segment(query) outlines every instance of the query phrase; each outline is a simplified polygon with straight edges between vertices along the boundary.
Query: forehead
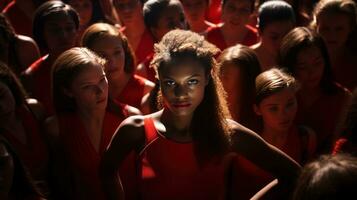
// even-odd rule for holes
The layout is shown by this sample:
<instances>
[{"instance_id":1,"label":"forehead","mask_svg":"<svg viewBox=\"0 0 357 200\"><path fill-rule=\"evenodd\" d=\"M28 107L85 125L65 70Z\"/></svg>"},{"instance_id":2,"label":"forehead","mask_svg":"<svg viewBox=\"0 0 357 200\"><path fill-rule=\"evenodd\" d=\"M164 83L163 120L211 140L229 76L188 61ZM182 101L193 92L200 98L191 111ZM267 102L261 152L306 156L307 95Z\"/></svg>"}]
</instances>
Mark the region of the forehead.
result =
<instances>
[{"instance_id":1,"label":"forehead","mask_svg":"<svg viewBox=\"0 0 357 200\"><path fill-rule=\"evenodd\" d=\"M74 80L75 83L85 82L96 78L100 76L100 77L104 74L103 67L103 66L97 63L96 64L90 63L92 64L88 64L84 66L83 67L83 68L76 78Z\"/></svg>"},{"instance_id":2,"label":"forehead","mask_svg":"<svg viewBox=\"0 0 357 200\"><path fill-rule=\"evenodd\" d=\"M176 60L161 67L159 72L160 76L167 76L171 77L180 76L202 75L206 74L205 73L205 70L203 65L197 60L195 60L191 58L185 58L183 59L176 59Z\"/></svg>"},{"instance_id":3,"label":"forehead","mask_svg":"<svg viewBox=\"0 0 357 200\"><path fill-rule=\"evenodd\" d=\"M306 60L317 57L317 56L321 56L322 54L321 55L321 50L315 45L311 45L313 46L309 46L301 49L298 53L297 57L298 61L301 60Z\"/></svg>"},{"instance_id":4,"label":"forehead","mask_svg":"<svg viewBox=\"0 0 357 200\"><path fill-rule=\"evenodd\" d=\"M103 36L105 37L101 37L94 40L93 45L92 45L94 49L100 50L104 50L104 51L109 49L110 48L123 47L122 44L123 46L121 39L120 40L119 36Z\"/></svg>"},{"instance_id":5,"label":"forehead","mask_svg":"<svg viewBox=\"0 0 357 200\"><path fill-rule=\"evenodd\" d=\"M275 21L268 24L264 27L264 31L262 32L279 33L286 33L294 27L294 23L292 21L288 20L282 20L278 21Z\"/></svg>"},{"instance_id":6,"label":"forehead","mask_svg":"<svg viewBox=\"0 0 357 200\"><path fill-rule=\"evenodd\" d=\"M284 99L285 101L287 100L294 99L295 97L295 90L292 88L291 88L288 87L276 92L275 92L270 95L266 97L262 100L262 104L264 105L272 103L276 104L283 103L284 103Z\"/></svg>"},{"instance_id":7,"label":"forehead","mask_svg":"<svg viewBox=\"0 0 357 200\"><path fill-rule=\"evenodd\" d=\"M348 15L344 13L336 12L332 13L322 13L322 14L318 16L317 22L321 24L327 25L344 24L348 24L350 23L350 19Z\"/></svg>"},{"instance_id":8,"label":"forehead","mask_svg":"<svg viewBox=\"0 0 357 200\"><path fill-rule=\"evenodd\" d=\"M45 21L45 25L51 25L62 24L75 23L71 16L68 12L62 11L54 13L53 13L48 16L47 17Z\"/></svg>"}]
</instances>

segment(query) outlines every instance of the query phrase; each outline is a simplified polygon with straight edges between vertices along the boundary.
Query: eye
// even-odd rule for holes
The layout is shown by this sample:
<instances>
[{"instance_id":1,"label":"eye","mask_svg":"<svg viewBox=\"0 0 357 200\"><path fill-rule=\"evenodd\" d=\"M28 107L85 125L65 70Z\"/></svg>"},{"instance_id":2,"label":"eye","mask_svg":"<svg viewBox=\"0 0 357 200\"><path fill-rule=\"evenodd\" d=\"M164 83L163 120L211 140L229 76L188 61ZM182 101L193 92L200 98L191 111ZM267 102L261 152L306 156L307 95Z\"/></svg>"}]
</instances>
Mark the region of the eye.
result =
<instances>
[{"instance_id":1,"label":"eye","mask_svg":"<svg viewBox=\"0 0 357 200\"><path fill-rule=\"evenodd\" d=\"M176 83L174 82L176 81L170 80L166 80L163 82L165 86L173 87Z\"/></svg>"},{"instance_id":2,"label":"eye","mask_svg":"<svg viewBox=\"0 0 357 200\"><path fill-rule=\"evenodd\" d=\"M277 112L278 111L278 107L276 106L272 106L267 109L271 112Z\"/></svg>"},{"instance_id":3,"label":"eye","mask_svg":"<svg viewBox=\"0 0 357 200\"><path fill-rule=\"evenodd\" d=\"M192 79L188 80L188 85L196 85L200 82L196 79Z\"/></svg>"}]
</instances>

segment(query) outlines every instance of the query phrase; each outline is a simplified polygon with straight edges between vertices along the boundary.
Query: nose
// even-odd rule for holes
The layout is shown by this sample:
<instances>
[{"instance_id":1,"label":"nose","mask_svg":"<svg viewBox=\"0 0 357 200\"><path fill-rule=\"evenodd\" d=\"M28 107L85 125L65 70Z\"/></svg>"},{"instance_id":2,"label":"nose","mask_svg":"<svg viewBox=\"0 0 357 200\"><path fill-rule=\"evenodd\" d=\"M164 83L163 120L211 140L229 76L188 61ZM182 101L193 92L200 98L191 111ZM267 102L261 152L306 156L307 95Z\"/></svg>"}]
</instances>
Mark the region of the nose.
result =
<instances>
[{"instance_id":1,"label":"nose","mask_svg":"<svg viewBox=\"0 0 357 200\"><path fill-rule=\"evenodd\" d=\"M185 97L187 94L187 90L184 86L178 85L177 85L174 90L175 96L178 97Z\"/></svg>"}]
</instances>

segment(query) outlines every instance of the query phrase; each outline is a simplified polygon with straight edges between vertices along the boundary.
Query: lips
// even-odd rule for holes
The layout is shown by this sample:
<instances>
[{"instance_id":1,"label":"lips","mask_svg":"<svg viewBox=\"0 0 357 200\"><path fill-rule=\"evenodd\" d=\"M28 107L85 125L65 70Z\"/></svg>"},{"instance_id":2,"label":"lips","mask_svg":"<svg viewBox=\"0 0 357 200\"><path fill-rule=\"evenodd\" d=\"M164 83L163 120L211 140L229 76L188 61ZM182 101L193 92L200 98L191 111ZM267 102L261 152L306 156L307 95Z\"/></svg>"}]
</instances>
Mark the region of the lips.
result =
<instances>
[{"instance_id":1,"label":"lips","mask_svg":"<svg viewBox=\"0 0 357 200\"><path fill-rule=\"evenodd\" d=\"M191 104L192 103L185 102L181 102L179 103L175 103L174 102L173 107L178 108L185 108L190 106Z\"/></svg>"}]
</instances>

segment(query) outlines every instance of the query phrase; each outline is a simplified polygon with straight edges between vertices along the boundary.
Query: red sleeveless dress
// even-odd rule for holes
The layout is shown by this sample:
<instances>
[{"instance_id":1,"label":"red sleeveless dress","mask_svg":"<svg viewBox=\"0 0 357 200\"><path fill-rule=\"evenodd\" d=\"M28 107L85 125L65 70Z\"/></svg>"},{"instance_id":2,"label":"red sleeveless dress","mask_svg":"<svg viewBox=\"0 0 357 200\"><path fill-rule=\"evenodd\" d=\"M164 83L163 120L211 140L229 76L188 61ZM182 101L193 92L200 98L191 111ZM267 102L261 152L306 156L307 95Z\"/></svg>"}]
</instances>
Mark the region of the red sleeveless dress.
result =
<instances>
[{"instance_id":1,"label":"red sleeveless dress","mask_svg":"<svg viewBox=\"0 0 357 200\"><path fill-rule=\"evenodd\" d=\"M68 168L70 169L72 182L69 190L69 196L73 197L73 199L104 199L104 195L102 190L98 171L101 157L107 146L110 142L113 135L118 126L124 119L110 112L106 112L104 118L101 139L99 150L97 151L92 144L87 134L83 123L76 114L72 113L64 114L59 115L60 142L63 147L66 156Z\"/></svg>"},{"instance_id":2,"label":"red sleeveless dress","mask_svg":"<svg viewBox=\"0 0 357 200\"><path fill-rule=\"evenodd\" d=\"M18 154L20 158L28 169L31 175L37 183L42 184L46 184L48 176L48 168L49 156L48 147L41 133L40 126L39 122L35 118L34 114L26 107L21 107L16 109L16 115L20 117L25 130L26 138L27 140L25 144L19 140L12 134L8 132L3 132L4 136L9 142L13 147Z\"/></svg>"},{"instance_id":3,"label":"red sleeveless dress","mask_svg":"<svg viewBox=\"0 0 357 200\"><path fill-rule=\"evenodd\" d=\"M200 199L211 200L223 199L225 186L224 181L224 177L225 167L223 163L223 158L215 158L204 164L199 164L195 155L193 143L180 143L166 138L158 133L151 118L146 118L145 123L146 145L140 154L138 170L139 175L138 182L141 198L145 200L151 199L160 200L168 199L175 200L195 200Z\"/></svg>"}]
</instances>

